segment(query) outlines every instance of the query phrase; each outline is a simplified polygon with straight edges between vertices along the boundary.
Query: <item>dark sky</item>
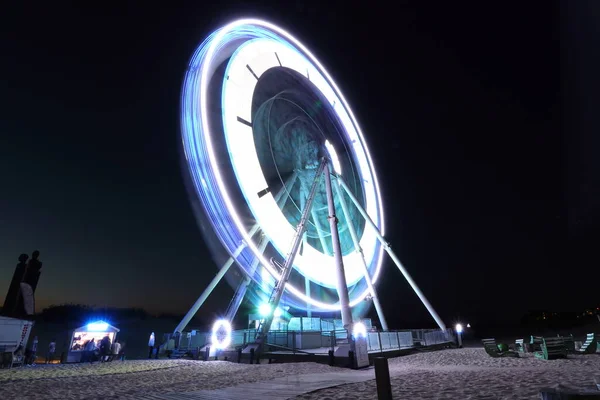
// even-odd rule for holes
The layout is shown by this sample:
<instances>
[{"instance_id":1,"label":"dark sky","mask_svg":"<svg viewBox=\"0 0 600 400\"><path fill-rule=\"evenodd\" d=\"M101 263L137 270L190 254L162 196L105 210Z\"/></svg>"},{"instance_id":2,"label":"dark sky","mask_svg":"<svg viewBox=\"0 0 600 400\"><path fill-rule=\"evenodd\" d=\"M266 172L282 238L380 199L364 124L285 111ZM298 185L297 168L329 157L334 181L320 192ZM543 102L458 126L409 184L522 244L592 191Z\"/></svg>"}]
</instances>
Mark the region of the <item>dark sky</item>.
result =
<instances>
[{"instance_id":1,"label":"dark sky","mask_svg":"<svg viewBox=\"0 0 600 400\"><path fill-rule=\"evenodd\" d=\"M269 18L294 32L326 65L350 102L369 143L380 175L387 212L388 238L419 285L448 323L458 316L476 321L517 319L530 308L575 309L598 304L596 240L600 220L598 143L600 82L599 31L600 6L592 2L562 7L546 1L530 5L507 2L400 2L392 9L383 2L200 2L127 2L21 2L3 8L0 32L0 293L6 290L19 254L39 249L44 267L37 295L39 307L68 302L113 306L140 306L152 311L185 312L217 270L203 241L186 194L179 163L179 95L187 60L204 37L225 21L248 15ZM431 320L394 265L387 261L380 293L389 321L398 328ZM207 310L224 310L233 291L224 283L206 305Z\"/></svg>"}]
</instances>

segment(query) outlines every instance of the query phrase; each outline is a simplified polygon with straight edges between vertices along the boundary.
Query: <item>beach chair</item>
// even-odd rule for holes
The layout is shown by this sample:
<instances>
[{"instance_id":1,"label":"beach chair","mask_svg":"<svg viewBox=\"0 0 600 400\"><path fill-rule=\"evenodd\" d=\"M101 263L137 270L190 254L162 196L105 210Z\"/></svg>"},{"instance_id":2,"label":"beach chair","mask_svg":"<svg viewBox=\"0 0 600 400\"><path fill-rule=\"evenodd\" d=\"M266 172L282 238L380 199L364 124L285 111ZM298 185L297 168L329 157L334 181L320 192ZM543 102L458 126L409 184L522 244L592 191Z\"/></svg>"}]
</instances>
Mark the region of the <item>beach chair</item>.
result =
<instances>
[{"instance_id":1,"label":"beach chair","mask_svg":"<svg viewBox=\"0 0 600 400\"><path fill-rule=\"evenodd\" d=\"M586 340L582 345L580 349L577 353L578 354L592 354L597 352L597 341L596 334L594 333L588 333L586 339Z\"/></svg>"},{"instance_id":2,"label":"beach chair","mask_svg":"<svg viewBox=\"0 0 600 400\"><path fill-rule=\"evenodd\" d=\"M527 351L527 347L525 342L524 344L524 339L517 339L515 342L515 350L520 353L526 353Z\"/></svg>"},{"instance_id":3,"label":"beach chair","mask_svg":"<svg viewBox=\"0 0 600 400\"><path fill-rule=\"evenodd\" d=\"M529 344L532 352L541 351L541 345L543 342L543 337L539 336L534 336L532 335L530 339L530 340Z\"/></svg>"},{"instance_id":4,"label":"beach chair","mask_svg":"<svg viewBox=\"0 0 600 400\"><path fill-rule=\"evenodd\" d=\"M487 354L494 358L499 357L518 357L518 353L513 351L500 351L499 347L494 338L484 339L482 341L485 350Z\"/></svg>"},{"instance_id":5,"label":"beach chair","mask_svg":"<svg viewBox=\"0 0 600 400\"><path fill-rule=\"evenodd\" d=\"M562 358L567 358L567 349L565 345L564 341L562 337L553 337L549 338L542 338L541 351L533 353L535 357L545 360L552 360Z\"/></svg>"},{"instance_id":6,"label":"beach chair","mask_svg":"<svg viewBox=\"0 0 600 400\"><path fill-rule=\"evenodd\" d=\"M574 338L572 334L571 335L565 336L562 337L564 341L565 346L567 350L567 353L571 353L571 354L575 353L575 347Z\"/></svg>"}]
</instances>

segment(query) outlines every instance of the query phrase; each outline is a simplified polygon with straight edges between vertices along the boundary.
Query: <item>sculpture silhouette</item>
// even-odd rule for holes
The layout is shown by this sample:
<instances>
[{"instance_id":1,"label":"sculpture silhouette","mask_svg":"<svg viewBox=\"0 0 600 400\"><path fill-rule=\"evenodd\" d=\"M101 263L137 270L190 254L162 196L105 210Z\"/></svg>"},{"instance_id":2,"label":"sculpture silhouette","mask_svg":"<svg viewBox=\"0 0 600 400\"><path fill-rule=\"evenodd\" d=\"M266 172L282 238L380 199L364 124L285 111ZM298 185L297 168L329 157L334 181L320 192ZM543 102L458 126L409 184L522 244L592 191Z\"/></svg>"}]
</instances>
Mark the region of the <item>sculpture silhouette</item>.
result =
<instances>
[{"instance_id":1,"label":"sculpture silhouette","mask_svg":"<svg viewBox=\"0 0 600 400\"><path fill-rule=\"evenodd\" d=\"M23 282L30 285L34 293L36 289L39 278L41 273L42 262L38 259L41 253L37 250L32 253L32 257L27 266L27 271Z\"/></svg>"},{"instance_id":2,"label":"sculpture silhouette","mask_svg":"<svg viewBox=\"0 0 600 400\"><path fill-rule=\"evenodd\" d=\"M20 284L24 281L28 265L26 263L29 257L27 254L21 254L18 259L20 261L17 265L3 305L3 314L10 317L19 317L24 311L22 308L22 303L20 290Z\"/></svg>"}]
</instances>

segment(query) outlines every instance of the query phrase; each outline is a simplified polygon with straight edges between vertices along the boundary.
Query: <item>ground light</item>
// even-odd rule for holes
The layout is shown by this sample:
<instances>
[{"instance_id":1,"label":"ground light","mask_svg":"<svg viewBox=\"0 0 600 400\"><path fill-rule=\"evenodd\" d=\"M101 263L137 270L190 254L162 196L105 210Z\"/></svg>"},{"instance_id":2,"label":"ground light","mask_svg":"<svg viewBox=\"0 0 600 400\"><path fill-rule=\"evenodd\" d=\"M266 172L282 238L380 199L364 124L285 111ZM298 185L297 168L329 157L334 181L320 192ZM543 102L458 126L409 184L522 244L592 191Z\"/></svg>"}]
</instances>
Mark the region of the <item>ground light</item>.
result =
<instances>
[{"instance_id":1,"label":"ground light","mask_svg":"<svg viewBox=\"0 0 600 400\"><path fill-rule=\"evenodd\" d=\"M355 322L353 326L352 334L354 338L361 337L366 337L367 333L367 330L365 325L361 322Z\"/></svg>"},{"instance_id":2,"label":"ground light","mask_svg":"<svg viewBox=\"0 0 600 400\"><path fill-rule=\"evenodd\" d=\"M220 319L215 322L213 326L211 339L211 343L214 348L218 350L225 349L230 345L231 341L231 337L232 329L231 325L229 321L224 319Z\"/></svg>"},{"instance_id":3,"label":"ground light","mask_svg":"<svg viewBox=\"0 0 600 400\"><path fill-rule=\"evenodd\" d=\"M462 336L463 328L462 324L458 323L455 327L456 333L457 333L458 347L461 348L463 347L462 342Z\"/></svg>"}]
</instances>

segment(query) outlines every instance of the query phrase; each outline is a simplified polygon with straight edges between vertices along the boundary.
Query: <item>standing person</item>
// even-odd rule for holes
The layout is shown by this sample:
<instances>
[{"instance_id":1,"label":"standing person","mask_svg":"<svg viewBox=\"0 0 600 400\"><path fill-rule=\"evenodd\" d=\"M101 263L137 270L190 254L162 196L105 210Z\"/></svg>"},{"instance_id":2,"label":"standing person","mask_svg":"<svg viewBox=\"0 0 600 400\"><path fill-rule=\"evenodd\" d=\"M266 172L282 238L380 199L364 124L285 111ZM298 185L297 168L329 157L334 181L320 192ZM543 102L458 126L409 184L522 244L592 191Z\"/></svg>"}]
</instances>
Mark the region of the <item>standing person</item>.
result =
<instances>
[{"instance_id":1,"label":"standing person","mask_svg":"<svg viewBox=\"0 0 600 400\"><path fill-rule=\"evenodd\" d=\"M154 348L155 342L155 336L154 332L152 332L149 339L148 345L149 351L148 358L151 359L152 357L152 353Z\"/></svg>"},{"instance_id":2,"label":"standing person","mask_svg":"<svg viewBox=\"0 0 600 400\"><path fill-rule=\"evenodd\" d=\"M90 361L90 364L93 363L94 357L94 352L96 349L96 345L93 338L86 344L85 349L86 361Z\"/></svg>"},{"instance_id":3,"label":"standing person","mask_svg":"<svg viewBox=\"0 0 600 400\"><path fill-rule=\"evenodd\" d=\"M113 343L111 351L112 353L110 360L111 362L116 356L117 358L121 350L121 345L116 339L114 343Z\"/></svg>"},{"instance_id":4,"label":"standing person","mask_svg":"<svg viewBox=\"0 0 600 400\"><path fill-rule=\"evenodd\" d=\"M51 363L49 362L53 361L56 349L56 343L54 338L53 338L50 343L48 347L48 350L46 358L46 364Z\"/></svg>"},{"instance_id":5,"label":"standing person","mask_svg":"<svg viewBox=\"0 0 600 400\"><path fill-rule=\"evenodd\" d=\"M38 344L38 338L39 337L35 336L31 347L30 349L29 356L28 360L25 362L29 365L34 365L36 360L36 356Z\"/></svg>"},{"instance_id":6,"label":"standing person","mask_svg":"<svg viewBox=\"0 0 600 400\"><path fill-rule=\"evenodd\" d=\"M172 353L175 348L175 341L173 337L169 337L169 338L165 347L165 352L168 358L171 358Z\"/></svg>"},{"instance_id":7,"label":"standing person","mask_svg":"<svg viewBox=\"0 0 600 400\"><path fill-rule=\"evenodd\" d=\"M108 358L111 353L111 342L110 338L107 333L107 335L101 340L100 345L101 362L102 361L108 361Z\"/></svg>"}]
</instances>

